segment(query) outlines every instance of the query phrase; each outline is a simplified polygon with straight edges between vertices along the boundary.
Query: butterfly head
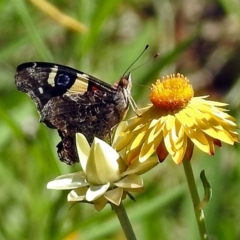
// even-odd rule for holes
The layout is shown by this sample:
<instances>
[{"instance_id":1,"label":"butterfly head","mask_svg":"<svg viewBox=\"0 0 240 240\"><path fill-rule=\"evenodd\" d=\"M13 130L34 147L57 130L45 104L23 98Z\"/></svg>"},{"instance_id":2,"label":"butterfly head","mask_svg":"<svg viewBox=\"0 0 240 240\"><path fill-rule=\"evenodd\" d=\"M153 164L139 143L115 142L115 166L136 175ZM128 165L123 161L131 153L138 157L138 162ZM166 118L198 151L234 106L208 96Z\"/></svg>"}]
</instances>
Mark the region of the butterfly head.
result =
<instances>
[{"instance_id":1,"label":"butterfly head","mask_svg":"<svg viewBox=\"0 0 240 240\"><path fill-rule=\"evenodd\" d=\"M115 88L116 87L123 92L123 94L125 101L127 104L127 110L129 105L130 105L133 110L136 114L137 116L141 115L135 102L131 94L132 82L131 75L130 71L128 74L123 76L118 83L115 84Z\"/></svg>"},{"instance_id":2,"label":"butterfly head","mask_svg":"<svg viewBox=\"0 0 240 240\"><path fill-rule=\"evenodd\" d=\"M128 94L131 94L132 82L131 77L131 73L129 73L129 74L122 77L118 83L118 86L122 88L123 89L125 89Z\"/></svg>"}]
</instances>

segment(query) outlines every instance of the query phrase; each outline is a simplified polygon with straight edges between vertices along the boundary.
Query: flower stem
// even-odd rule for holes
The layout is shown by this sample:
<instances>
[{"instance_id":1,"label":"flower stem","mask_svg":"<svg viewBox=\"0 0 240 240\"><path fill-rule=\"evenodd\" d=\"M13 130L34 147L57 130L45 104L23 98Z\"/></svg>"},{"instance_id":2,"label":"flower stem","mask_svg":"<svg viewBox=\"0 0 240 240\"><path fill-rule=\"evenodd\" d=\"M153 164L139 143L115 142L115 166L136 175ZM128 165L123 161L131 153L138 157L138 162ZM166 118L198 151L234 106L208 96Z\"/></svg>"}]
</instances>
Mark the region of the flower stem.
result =
<instances>
[{"instance_id":1,"label":"flower stem","mask_svg":"<svg viewBox=\"0 0 240 240\"><path fill-rule=\"evenodd\" d=\"M195 216L197 221L199 231L201 239L204 240L208 239L208 237L206 227L204 214L203 210L198 208L200 201L200 199L198 194L196 185L192 169L191 164L189 160L184 159L183 162L184 169L188 184L192 200L194 207Z\"/></svg>"},{"instance_id":2,"label":"flower stem","mask_svg":"<svg viewBox=\"0 0 240 240\"><path fill-rule=\"evenodd\" d=\"M124 232L125 236L127 240L136 240L136 236L135 235L132 227L128 217L125 209L122 203L121 202L119 206L118 206L114 204L111 204L112 208L115 212L118 218Z\"/></svg>"}]
</instances>

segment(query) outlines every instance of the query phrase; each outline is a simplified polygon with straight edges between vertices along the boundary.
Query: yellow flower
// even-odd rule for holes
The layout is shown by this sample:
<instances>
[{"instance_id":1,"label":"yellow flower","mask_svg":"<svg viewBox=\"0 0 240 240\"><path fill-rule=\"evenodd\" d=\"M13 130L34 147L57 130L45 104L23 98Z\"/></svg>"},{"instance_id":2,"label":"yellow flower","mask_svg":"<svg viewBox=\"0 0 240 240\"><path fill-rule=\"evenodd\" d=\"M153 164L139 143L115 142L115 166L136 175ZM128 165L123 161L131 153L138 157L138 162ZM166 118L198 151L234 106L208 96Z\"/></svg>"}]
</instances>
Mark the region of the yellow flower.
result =
<instances>
[{"instance_id":1,"label":"yellow flower","mask_svg":"<svg viewBox=\"0 0 240 240\"><path fill-rule=\"evenodd\" d=\"M105 206L108 201L118 206L125 197L127 192L136 192L143 191L143 179L138 175L147 171L153 167L158 163L157 159L151 158L143 163L136 161L130 165L110 146L105 142L95 137L91 148L83 134L77 133L76 138L77 149L80 163L82 168L81 172L72 173L57 177L55 180L48 183L47 188L52 189L73 189L68 195L68 201L81 201L93 203L96 209L100 210Z\"/></svg>"},{"instance_id":2,"label":"yellow flower","mask_svg":"<svg viewBox=\"0 0 240 240\"><path fill-rule=\"evenodd\" d=\"M139 117L134 117L118 139L115 144L117 151L126 148L128 160L138 157L140 162L144 161L156 151L160 162L164 160L169 153L176 164L182 163L183 158L190 160L192 155L194 145L204 152L214 156L215 150L214 145L221 146L221 141L229 144L233 144L239 141L238 137L236 121L233 117L226 113L227 109L222 108L228 104L206 100L206 96L198 97L194 97L194 92L187 78L179 74L176 75L172 74L165 79L159 80L152 86L150 97L152 105L140 110L144 113Z\"/></svg>"}]
</instances>

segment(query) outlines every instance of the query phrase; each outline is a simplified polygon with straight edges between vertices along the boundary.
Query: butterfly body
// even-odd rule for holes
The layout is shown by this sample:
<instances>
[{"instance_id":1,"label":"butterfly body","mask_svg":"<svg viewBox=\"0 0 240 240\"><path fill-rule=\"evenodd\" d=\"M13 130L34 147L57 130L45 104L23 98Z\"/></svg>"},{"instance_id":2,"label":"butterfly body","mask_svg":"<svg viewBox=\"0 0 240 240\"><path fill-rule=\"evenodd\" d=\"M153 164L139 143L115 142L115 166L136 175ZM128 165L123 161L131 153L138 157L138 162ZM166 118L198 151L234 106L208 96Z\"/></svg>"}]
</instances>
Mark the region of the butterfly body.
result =
<instances>
[{"instance_id":1,"label":"butterfly body","mask_svg":"<svg viewBox=\"0 0 240 240\"><path fill-rule=\"evenodd\" d=\"M15 78L16 85L19 90L28 94L35 101L40 117L40 121L44 123L50 128L57 129L62 141L57 146L59 159L68 164L72 164L78 161L75 143L75 133L80 132L85 135L90 144L95 136L102 139L106 138L109 134L112 128L124 118L129 106L131 83L130 75L122 78L117 83L112 86L92 76L72 68L52 63L34 62L22 64L18 66Z\"/></svg>"}]
</instances>

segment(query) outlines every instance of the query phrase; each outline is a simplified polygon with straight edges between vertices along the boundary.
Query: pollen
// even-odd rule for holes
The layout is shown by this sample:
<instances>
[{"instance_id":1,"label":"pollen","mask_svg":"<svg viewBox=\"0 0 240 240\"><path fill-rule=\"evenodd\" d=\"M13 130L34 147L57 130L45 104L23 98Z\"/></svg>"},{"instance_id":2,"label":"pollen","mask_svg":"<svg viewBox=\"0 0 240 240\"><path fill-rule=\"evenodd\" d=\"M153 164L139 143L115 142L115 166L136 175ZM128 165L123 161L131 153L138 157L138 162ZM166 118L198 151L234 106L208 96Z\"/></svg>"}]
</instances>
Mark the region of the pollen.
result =
<instances>
[{"instance_id":1,"label":"pollen","mask_svg":"<svg viewBox=\"0 0 240 240\"><path fill-rule=\"evenodd\" d=\"M183 75L178 73L179 74L174 74L168 75L160 80L158 79L155 84L152 84L152 87L150 95L150 99L154 106L161 109L166 110L178 110L186 107L187 105L194 95L194 92L191 84L190 84L188 79Z\"/></svg>"}]
</instances>

